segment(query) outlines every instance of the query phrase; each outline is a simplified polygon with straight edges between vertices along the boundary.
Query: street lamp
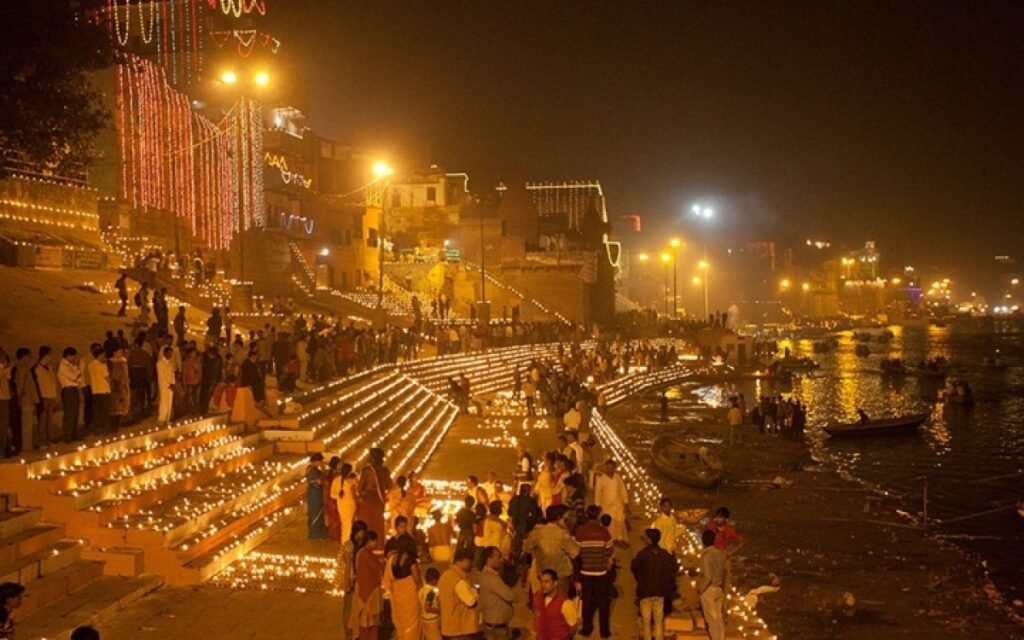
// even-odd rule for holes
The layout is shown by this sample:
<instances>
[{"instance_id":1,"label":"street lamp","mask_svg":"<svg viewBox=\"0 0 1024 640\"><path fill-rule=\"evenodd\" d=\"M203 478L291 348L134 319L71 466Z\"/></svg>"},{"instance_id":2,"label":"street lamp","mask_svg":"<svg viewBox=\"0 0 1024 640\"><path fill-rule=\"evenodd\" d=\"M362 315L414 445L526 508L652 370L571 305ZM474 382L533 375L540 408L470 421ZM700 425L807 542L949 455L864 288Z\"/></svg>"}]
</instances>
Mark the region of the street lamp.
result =
<instances>
[{"instance_id":1,"label":"street lamp","mask_svg":"<svg viewBox=\"0 0 1024 640\"><path fill-rule=\"evenodd\" d=\"M383 309L384 263L384 241L388 202L388 193L390 185L390 178L394 172L393 168L384 160L380 160L374 163L372 170L376 181L382 182L380 193L381 201L381 209L378 233L378 298L377 305L378 309Z\"/></svg>"},{"instance_id":2,"label":"street lamp","mask_svg":"<svg viewBox=\"0 0 1024 640\"><path fill-rule=\"evenodd\" d=\"M672 263L673 299L672 317L674 318L678 317L678 306L677 263L678 249L682 246L682 242L677 238L670 239L670 244L672 251Z\"/></svg>"},{"instance_id":3,"label":"street lamp","mask_svg":"<svg viewBox=\"0 0 1024 640\"><path fill-rule=\"evenodd\" d=\"M220 78L224 84L234 84L238 82L238 77L236 73L230 70L225 70L222 74Z\"/></svg>"},{"instance_id":4,"label":"street lamp","mask_svg":"<svg viewBox=\"0 0 1024 640\"><path fill-rule=\"evenodd\" d=\"M664 287L665 313L666 317L669 317L668 286L669 288L668 279L668 265L672 258L667 252L663 252L660 257L662 262L665 266L665 282Z\"/></svg>"},{"instance_id":5,"label":"street lamp","mask_svg":"<svg viewBox=\"0 0 1024 640\"><path fill-rule=\"evenodd\" d=\"M269 74L265 71L259 71L254 75L253 80L256 85L262 87L266 87L270 82L270 78Z\"/></svg>"},{"instance_id":6,"label":"street lamp","mask_svg":"<svg viewBox=\"0 0 1024 640\"><path fill-rule=\"evenodd\" d=\"M705 259L699 260L698 268L703 274L701 281L703 285L704 311L704 317L706 321L709 317L709 273L710 263Z\"/></svg>"}]
</instances>

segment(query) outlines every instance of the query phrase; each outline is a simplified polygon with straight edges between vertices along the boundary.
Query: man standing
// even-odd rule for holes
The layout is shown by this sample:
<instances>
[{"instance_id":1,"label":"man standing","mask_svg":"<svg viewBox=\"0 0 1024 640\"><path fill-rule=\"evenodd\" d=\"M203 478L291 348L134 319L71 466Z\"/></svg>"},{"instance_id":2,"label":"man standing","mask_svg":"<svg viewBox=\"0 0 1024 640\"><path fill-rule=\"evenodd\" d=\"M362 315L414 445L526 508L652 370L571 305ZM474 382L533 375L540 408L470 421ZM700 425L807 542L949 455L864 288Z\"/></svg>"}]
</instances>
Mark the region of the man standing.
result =
<instances>
[{"instance_id":1,"label":"man standing","mask_svg":"<svg viewBox=\"0 0 1024 640\"><path fill-rule=\"evenodd\" d=\"M627 544L626 513L628 506L628 494L621 476L617 475L617 462L610 458L605 464L604 472L597 475L595 480L594 503L601 507L602 512L609 515L612 519L610 530L613 540L618 544Z\"/></svg>"},{"instance_id":2,"label":"man standing","mask_svg":"<svg viewBox=\"0 0 1024 640\"><path fill-rule=\"evenodd\" d=\"M724 590L726 582L727 570L726 556L724 551L716 546L716 535L711 529L705 529L702 534L702 541L704 548L701 555L701 570L697 582L697 589L700 596L701 606L711 640L725 640L725 626L724 613L725 601Z\"/></svg>"},{"instance_id":3,"label":"man standing","mask_svg":"<svg viewBox=\"0 0 1024 640\"><path fill-rule=\"evenodd\" d=\"M39 402L39 395L35 380L32 373L32 366L30 361L31 351L24 346L16 350L16 362L12 376L15 392L20 412L21 436L21 452L32 451L40 444L33 439L37 429L37 406Z\"/></svg>"},{"instance_id":4,"label":"man standing","mask_svg":"<svg viewBox=\"0 0 1024 640\"><path fill-rule=\"evenodd\" d=\"M580 572L582 588L582 623L581 634L589 639L593 630L593 618L595 611L598 612L600 637L605 640L611 637L610 622L611 596L611 578L609 571L611 565L613 549L612 537L608 530L600 524L600 507L591 504L586 510L587 521L576 528L575 538L580 547Z\"/></svg>"},{"instance_id":5,"label":"man standing","mask_svg":"<svg viewBox=\"0 0 1024 640\"><path fill-rule=\"evenodd\" d=\"M174 397L175 369L173 359L173 349L168 346L163 348L156 367L157 371L158 403L158 424L163 425L168 424L171 418Z\"/></svg>"},{"instance_id":6,"label":"man standing","mask_svg":"<svg viewBox=\"0 0 1024 640\"><path fill-rule=\"evenodd\" d=\"M727 413L727 418L730 430L730 445L734 444L735 434L736 430L740 428L745 420L737 399L733 399L730 407Z\"/></svg>"},{"instance_id":7,"label":"man standing","mask_svg":"<svg viewBox=\"0 0 1024 640\"><path fill-rule=\"evenodd\" d=\"M179 305L173 324L178 346L180 347L185 344L186 340L187 324L187 319L184 305Z\"/></svg>"},{"instance_id":8,"label":"man standing","mask_svg":"<svg viewBox=\"0 0 1024 640\"><path fill-rule=\"evenodd\" d=\"M209 409L214 389L223 379L223 360L215 344L210 342L203 355L202 360L201 388L199 402L199 411L201 415L205 414Z\"/></svg>"},{"instance_id":9,"label":"man standing","mask_svg":"<svg viewBox=\"0 0 1024 640\"><path fill-rule=\"evenodd\" d=\"M644 534L648 544L636 554L631 564L631 569L636 582L636 596L639 601L642 622L643 640L664 640L664 608L666 600L673 597L675 590L675 578L677 571L677 560L659 546L660 532L656 529L646 529Z\"/></svg>"},{"instance_id":10,"label":"man standing","mask_svg":"<svg viewBox=\"0 0 1024 640\"><path fill-rule=\"evenodd\" d=\"M147 350L145 336L141 334L137 337L129 354L128 361L130 386L131 414L133 420L138 420L148 413L152 375L153 359L149 350Z\"/></svg>"},{"instance_id":11,"label":"man standing","mask_svg":"<svg viewBox=\"0 0 1024 640\"><path fill-rule=\"evenodd\" d=\"M115 283L115 288L117 292L120 303L120 307L117 315L121 317L126 315L128 299L127 282L127 273L123 271Z\"/></svg>"},{"instance_id":12,"label":"man standing","mask_svg":"<svg viewBox=\"0 0 1024 640\"><path fill-rule=\"evenodd\" d=\"M438 601L440 612L440 625L442 637L446 640L476 640L480 637L477 611L478 593L468 581L468 573L472 567L473 555L464 551L456 554L454 562L442 575L438 584Z\"/></svg>"},{"instance_id":13,"label":"man standing","mask_svg":"<svg viewBox=\"0 0 1024 640\"><path fill-rule=\"evenodd\" d=\"M79 363L79 357L76 349L72 347L66 347L63 352L61 361L58 367L57 376L61 391L61 401L63 406L62 429L63 441L70 442L78 438L78 420L81 397L81 389L83 385L83 378Z\"/></svg>"},{"instance_id":14,"label":"man standing","mask_svg":"<svg viewBox=\"0 0 1024 640\"><path fill-rule=\"evenodd\" d=\"M674 555L676 549L677 527L675 516L673 512L672 503L669 498L663 497L659 504L659 513L655 519L651 523L650 527L659 531L661 536L659 546L670 554Z\"/></svg>"},{"instance_id":15,"label":"man standing","mask_svg":"<svg viewBox=\"0 0 1024 640\"><path fill-rule=\"evenodd\" d=\"M532 608L535 616L534 621L536 640L569 640L574 636L575 628L578 623L578 614L576 603L568 598L559 586L559 574L550 569L546 569L540 573L540 591L533 593Z\"/></svg>"},{"instance_id":16,"label":"man standing","mask_svg":"<svg viewBox=\"0 0 1024 640\"><path fill-rule=\"evenodd\" d=\"M104 434L110 431L111 395L111 378L107 360L107 355L102 346L95 342L90 349L93 358L88 365L88 370L92 399L92 422L91 429L93 433Z\"/></svg>"},{"instance_id":17,"label":"man standing","mask_svg":"<svg viewBox=\"0 0 1024 640\"><path fill-rule=\"evenodd\" d=\"M546 520L545 524L535 527L528 536L523 549L533 556L538 575L545 570L550 570L557 575L563 576L563 590L567 590L569 580L573 567L573 559L579 555L580 549L579 545L568 532L564 521L565 507L553 506L548 507L545 512Z\"/></svg>"},{"instance_id":18,"label":"man standing","mask_svg":"<svg viewBox=\"0 0 1024 640\"><path fill-rule=\"evenodd\" d=\"M39 350L39 358L32 370L39 393L40 399L38 419L34 436L37 446L46 446L57 437L51 433L52 423L58 404L58 391L56 374L51 365L51 357L52 349L48 346L41 346Z\"/></svg>"},{"instance_id":19,"label":"man standing","mask_svg":"<svg viewBox=\"0 0 1024 640\"><path fill-rule=\"evenodd\" d=\"M575 405L574 405L564 414L563 419L564 425L566 432L573 433L578 432L579 428L580 428L581 416Z\"/></svg>"},{"instance_id":20,"label":"man standing","mask_svg":"<svg viewBox=\"0 0 1024 640\"><path fill-rule=\"evenodd\" d=\"M503 554L497 547L489 546L484 551L485 566L478 575L479 593L479 604L483 626L484 640L510 640L511 636L510 624L513 616L513 605L515 601L515 592L502 580Z\"/></svg>"}]
</instances>

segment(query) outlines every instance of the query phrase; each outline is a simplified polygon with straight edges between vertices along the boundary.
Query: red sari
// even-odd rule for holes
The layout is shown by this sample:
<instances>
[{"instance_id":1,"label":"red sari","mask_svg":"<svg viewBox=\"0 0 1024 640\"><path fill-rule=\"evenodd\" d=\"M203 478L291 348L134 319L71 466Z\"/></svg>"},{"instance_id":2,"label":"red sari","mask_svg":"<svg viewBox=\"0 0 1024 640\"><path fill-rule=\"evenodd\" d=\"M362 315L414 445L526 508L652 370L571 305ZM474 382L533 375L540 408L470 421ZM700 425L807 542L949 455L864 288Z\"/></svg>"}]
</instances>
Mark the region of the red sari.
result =
<instances>
[{"instance_id":1,"label":"red sari","mask_svg":"<svg viewBox=\"0 0 1024 640\"><path fill-rule=\"evenodd\" d=\"M362 469L358 483L359 502L356 513L356 519L361 520L367 525L368 529L375 532L381 540L387 539L388 530L385 515L386 496L391 484L389 470L383 466L377 468L369 464Z\"/></svg>"},{"instance_id":2,"label":"red sari","mask_svg":"<svg viewBox=\"0 0 1024 640\"><path fill-rule=\"evenodd\" d=\"M331 488L334 480L337 476L335 472L328 470L322 479L323 485L322 485L324 497L324 518L325 524L328 530L328 539L335 542L341 542L341 522L337 502L331 495Z\"/></svg>"},{"instance_id":3,"label":"red sari","mask_svg":"<svg viewBox=\"0 0 1024 640\"><path fill-rule=\"evenodd\" d=\"M358 633L359 640L377 640L383 608L381 585L384 571L384 561L372 547L365 547L358 552L355 562L355 591L353 595L352 609L348 623L350 630Z\"/></svg>"}]
</instances>

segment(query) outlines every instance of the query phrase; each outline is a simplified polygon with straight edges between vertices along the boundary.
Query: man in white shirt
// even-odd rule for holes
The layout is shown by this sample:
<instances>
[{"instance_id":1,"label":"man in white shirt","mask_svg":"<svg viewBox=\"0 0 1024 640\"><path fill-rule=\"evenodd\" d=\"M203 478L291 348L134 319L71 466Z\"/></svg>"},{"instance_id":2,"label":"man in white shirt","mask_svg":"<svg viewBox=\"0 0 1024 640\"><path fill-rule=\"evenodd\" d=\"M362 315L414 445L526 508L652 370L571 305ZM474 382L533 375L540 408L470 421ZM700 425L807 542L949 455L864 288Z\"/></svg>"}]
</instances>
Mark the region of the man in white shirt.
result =
<instances>
[{"instance_id":1,"label":"man in white shirt","mask_svg":"<svg viewBox=\"0 0 1024 640\"><path fill-rule=\"evenodd\" d=\"M650 528L659 530L661 536L659 542L660 547L671 554L675 555L677 534L677 525L670 498L664 497L660 500L659 509L659 513L651 523Z\"/></svg>"},{"instance_id":2,"label":"man in white shirt","mask_svg":"<svg viewBox=\"0 0 1024 640\"><path fill-rule=\"evenodd\" d=\"M613 519L609 528L614 542L626 544L628 540L625 523L628 504L628 494L621 475L617 474L617 462L610 458L605 464L604 472L597 474L595 481L594 498L594 503L601 507L603 513L607 514Z\"/></svg>"},{"instance_id":3,"label":"man in white shirt","mask_svg":"<svg viewBox=\"0 0 1024 640\"><path fill-rule=\"evenodd\" d=\"M78 437L78 420L81 395L81 389L83 385L83 376L79 364L79 357L76 349L68 346L63 352L63 356L58 366L57 377L61 395L61 402L63 406L62 433L64 442L70 442Z\"/></svg>"},{"instance_id":4,"label":"man in white shirt","mask_svg":"<svg viewBox=\"0 0 1024 640\"><path fill-rule=\"evenodd\" d=\"M51 365L51 347L42 345L39 350L39 358L32 370L35 378L40 398L39 413L35 438L37 446L46 446L56 438L52 428L53 419L58 403L58 391L56 374Z\"/></svg>"},{"instance_id":5,"label":"man in white shirt","mask_svg":"<svg viewBox=\"0 0 1024 640\"><path fill-rule=\"evenodd\" d=\"M576 432L579 430L581 421L581 414L574 405L564 414L563 419L566 432Z\"/></svg>"},{"instance_id":6,"label":"man in white shirt","mask_svg":"<svg viewBox=\"0 0 1024 640\"><path fill-rule=\"evenodd\" d=\"M173 349L165 346L157 363L158 415L158 424L163 425L169 424L173 405L173 390L175 382L175 368L173 358Z\"/></svg>"},{"instance_id":7,"label":"man in white shirt","mask_svg":"<svg viewBox=\"0 0 1024 640\"><path fill-rule=\"evenodd\" d=\"M92 398L92 421L90 427L92 434L101 434L108 433L110 428L111 393L110 376L106 354L101 344L95 343L89 348L94 359L87 365Z\"/></svg>"}]
</instances>

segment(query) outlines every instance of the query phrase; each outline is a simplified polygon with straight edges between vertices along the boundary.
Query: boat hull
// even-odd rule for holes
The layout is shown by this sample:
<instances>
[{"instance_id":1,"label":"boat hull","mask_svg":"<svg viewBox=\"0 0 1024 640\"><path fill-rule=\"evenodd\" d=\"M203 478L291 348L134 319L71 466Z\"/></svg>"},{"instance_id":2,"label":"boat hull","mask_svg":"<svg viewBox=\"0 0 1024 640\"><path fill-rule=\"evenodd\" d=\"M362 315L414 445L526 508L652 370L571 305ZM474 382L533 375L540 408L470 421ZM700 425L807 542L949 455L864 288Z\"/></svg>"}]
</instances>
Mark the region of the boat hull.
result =
<instances>
[{"instance_id":1,"label":"boat hull","mask_svg":"<svg viewBox=\"0 0 1024 640\"><path fill-rule=\"evenodd\" d=\"M825 426L824 431L832 437L864 437L890 435L904 435L916 433L918 427L927 420L929 414L917 414L893 419L871 421L865 424L859 423L848 423Z\"/></svg>"}]
</instances>

